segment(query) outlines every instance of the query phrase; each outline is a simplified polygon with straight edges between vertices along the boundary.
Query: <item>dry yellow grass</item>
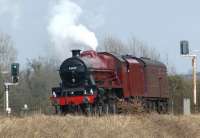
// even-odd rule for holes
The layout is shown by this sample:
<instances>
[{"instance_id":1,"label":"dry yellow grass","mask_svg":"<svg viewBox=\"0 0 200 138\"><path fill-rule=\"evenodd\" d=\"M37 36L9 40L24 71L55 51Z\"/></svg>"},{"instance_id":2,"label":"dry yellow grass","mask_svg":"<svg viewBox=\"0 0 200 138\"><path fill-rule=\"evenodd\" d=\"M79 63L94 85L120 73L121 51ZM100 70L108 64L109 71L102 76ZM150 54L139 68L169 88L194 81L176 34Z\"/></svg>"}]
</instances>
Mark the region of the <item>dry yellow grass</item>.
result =
<instances>
[{"instance_id":1,"label":"dry yellow grass","mask_svg":"<svg viewBox=\"0 0 200 138\"><path fill-rule=\"evenodd\" d=\"M160 138L171 137L169 138L177 137L184 138L182 137L191 138L196 138L200 137L200 115L182 116L163 115L151 114L146 115L138 115L116 116L93 117L73 116L69 115L65 116L56 116L34 115L29 117L19 118L13 117L9 118L5 117L0 117L0 137L25 138L60 138L64 137L69 138Z\"/></svg>"}]
</instances>

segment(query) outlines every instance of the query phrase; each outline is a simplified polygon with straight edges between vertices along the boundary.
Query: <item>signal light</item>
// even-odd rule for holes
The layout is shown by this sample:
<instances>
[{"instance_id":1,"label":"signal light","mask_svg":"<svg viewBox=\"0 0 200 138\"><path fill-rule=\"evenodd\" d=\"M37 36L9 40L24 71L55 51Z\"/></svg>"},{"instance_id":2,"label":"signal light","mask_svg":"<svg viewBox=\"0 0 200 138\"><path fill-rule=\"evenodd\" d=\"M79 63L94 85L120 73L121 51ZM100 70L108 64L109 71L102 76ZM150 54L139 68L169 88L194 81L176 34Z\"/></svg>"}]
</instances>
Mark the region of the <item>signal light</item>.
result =
<instances>
[{"instance_id":1,"label":"signal light","mask_svg":"<svg viewBox=\"0 0 200 138\"><path fill-rule=\"evenodd\" d=\"M12 81L13 83L17 83L19 79L19 63L12 63L11 65L11 69Z\"/></svg>"},{"instance_id":2,"label":"signal light","mask_svg":"<svg viewBox=\"0 0 200 138\"><path fill-rule=\"evenodd\" d=\"M180 51L181 55L188 55L189 53L189 42L185 40L184 40L180 42Z\"/></svg>"}]
</instances>

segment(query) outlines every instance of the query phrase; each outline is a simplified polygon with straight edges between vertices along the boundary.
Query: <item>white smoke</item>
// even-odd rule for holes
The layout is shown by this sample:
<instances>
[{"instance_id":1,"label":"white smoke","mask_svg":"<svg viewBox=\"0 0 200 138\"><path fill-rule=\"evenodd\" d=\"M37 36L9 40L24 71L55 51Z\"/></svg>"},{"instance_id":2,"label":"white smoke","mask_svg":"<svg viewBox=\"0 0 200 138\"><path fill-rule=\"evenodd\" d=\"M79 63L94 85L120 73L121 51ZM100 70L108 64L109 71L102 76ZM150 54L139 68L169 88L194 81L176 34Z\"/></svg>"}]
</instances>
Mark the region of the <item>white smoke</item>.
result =
<instances>
[{"instance_id":1,"label":"white smoke","mask_svg":"<svg viewBox=\"0 0 200 138\"><path fill-rule=\"evenodd\" d=\"M66 58L66 53L72 49L76 48L83 49L81 50L88 48L95 50L98 44L97 38L96 37L94 33L90 31L87 27L82 24L79 23L79 19L82 12L82 10L80 6L70 0L60 0L51 8L50 9L51 13L50 14L50 18L48 26L48 31L51 40L55 46L56 49L59 54L64 54Z\"/></svg>"}]
</instances>

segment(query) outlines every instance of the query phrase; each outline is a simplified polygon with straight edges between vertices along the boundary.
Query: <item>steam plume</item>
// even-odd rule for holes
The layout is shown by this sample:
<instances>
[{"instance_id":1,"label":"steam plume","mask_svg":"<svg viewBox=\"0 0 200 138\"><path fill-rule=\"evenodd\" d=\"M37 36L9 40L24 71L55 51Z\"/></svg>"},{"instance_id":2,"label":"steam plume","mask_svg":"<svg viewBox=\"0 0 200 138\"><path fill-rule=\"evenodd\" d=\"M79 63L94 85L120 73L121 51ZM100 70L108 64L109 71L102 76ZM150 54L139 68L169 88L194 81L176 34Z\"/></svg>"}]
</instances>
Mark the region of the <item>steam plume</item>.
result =
<instances>
[{"instance_id":1,"label":"steam plume","mask_svg":"<svg viewBox=\"0 0 200 138\"><path fill-rule=\"evenodd\" d=\"M50 16L50 20L48 26L48 32L50 36L51 41L54 43L56 50L58 50L59 54L66 54L66 52L72 50L70 49L78 48L82 49L91 48L95 50L98 44L95 34L88 29L87 27L82 24L79 23L79 18L82 12L82 10L80 6L70 0L61 0L58 2L52 7Z\"/></svg>"}]
</instances>

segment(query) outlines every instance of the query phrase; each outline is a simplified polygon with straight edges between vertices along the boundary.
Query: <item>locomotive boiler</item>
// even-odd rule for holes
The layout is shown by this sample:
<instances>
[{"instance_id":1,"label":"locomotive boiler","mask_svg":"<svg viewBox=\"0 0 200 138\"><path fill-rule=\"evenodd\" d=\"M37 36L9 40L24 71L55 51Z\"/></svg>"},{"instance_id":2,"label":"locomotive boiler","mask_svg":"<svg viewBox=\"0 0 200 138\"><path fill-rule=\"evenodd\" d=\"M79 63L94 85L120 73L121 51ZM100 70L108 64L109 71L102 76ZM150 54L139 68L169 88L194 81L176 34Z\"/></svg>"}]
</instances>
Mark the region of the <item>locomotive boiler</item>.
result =
<instances>
[{"instance_id":1,"label":"locomotive boiler","mask_svg":"<svg viewBox=\"0 0 200 138\"><path fill-rule=\"evenodd\" d=\"M166 67L163 63L146 58L139 58L129 55L119 55L111 53L105 52L97 52L92 50L88 51L72 50L72 57L65 60L61 65L59 71L60 76L61 80L60 86L52 88L52 94L51 98L53 105L56 109L56 113L64 113L62 114L71 113L96 113L100 114L105 113L109 113L130 112L137 107L147 111L155 110L159 112L167 112L168 108L168 102L169 94L167 88L167 71Z\"/></svg>"}]
</instances>

